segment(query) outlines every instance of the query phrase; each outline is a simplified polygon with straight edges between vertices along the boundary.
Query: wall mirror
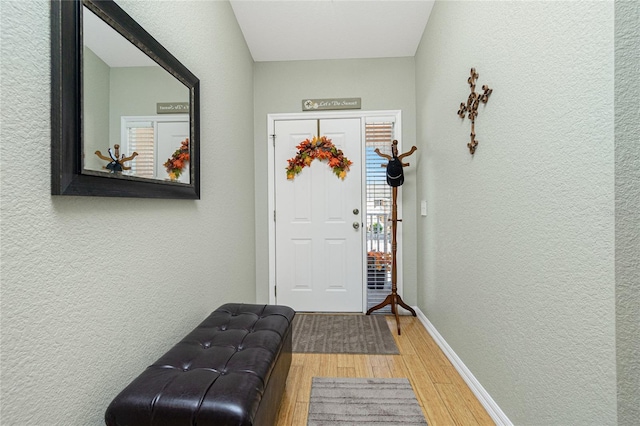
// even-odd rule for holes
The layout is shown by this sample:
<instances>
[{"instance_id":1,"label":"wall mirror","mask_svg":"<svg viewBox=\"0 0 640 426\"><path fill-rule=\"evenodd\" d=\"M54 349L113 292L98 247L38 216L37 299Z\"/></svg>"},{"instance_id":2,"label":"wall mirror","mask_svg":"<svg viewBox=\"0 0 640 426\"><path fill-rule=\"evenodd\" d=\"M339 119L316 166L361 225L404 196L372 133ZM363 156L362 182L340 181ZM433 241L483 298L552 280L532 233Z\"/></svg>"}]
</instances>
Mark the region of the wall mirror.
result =
<instances>
[{"instance_id":1,"label":"wall mirror","mask_svg":"<svg viewBox=\"0 0 640 426\"><path fill-rule=\"evenodd\" d=\"M77 195L199 199L199 80L112 0L52 0L51 4L52 56L52 195Z\"/></svg>"}]
</instances>

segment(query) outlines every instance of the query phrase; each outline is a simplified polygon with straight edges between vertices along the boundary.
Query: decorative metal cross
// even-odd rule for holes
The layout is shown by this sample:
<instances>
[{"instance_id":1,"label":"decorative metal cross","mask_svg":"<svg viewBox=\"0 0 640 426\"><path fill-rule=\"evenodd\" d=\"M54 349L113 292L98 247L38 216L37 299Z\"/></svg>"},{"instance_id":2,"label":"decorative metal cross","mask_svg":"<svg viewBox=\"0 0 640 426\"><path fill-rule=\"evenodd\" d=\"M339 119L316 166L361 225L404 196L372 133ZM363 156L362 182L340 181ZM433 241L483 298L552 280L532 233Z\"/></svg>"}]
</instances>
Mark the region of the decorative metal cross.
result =
<instances>
[{"instance_id":1,"label":"decorative metal cross","mask_svg":"<svg viewBox=\"0 0 640 426\"><path fill-rule=\"evenodd\" d=\"M472 156L475 152L478 142L475 138L475 119L478 114L478 107L480 102L485 103L486 104L490 95L491 95L492 91L486 84L482 86L484 93L478 95L475 91L475 84L479 75L474 68L471 68L470 75L468 82L470 86L471 92L467 100L467 103L461 103L458 112L459 116L464 119L466 113L468 113L468 117L471 121L471 126L470 141L467 145Z\"/></svg>"}]
</instances>

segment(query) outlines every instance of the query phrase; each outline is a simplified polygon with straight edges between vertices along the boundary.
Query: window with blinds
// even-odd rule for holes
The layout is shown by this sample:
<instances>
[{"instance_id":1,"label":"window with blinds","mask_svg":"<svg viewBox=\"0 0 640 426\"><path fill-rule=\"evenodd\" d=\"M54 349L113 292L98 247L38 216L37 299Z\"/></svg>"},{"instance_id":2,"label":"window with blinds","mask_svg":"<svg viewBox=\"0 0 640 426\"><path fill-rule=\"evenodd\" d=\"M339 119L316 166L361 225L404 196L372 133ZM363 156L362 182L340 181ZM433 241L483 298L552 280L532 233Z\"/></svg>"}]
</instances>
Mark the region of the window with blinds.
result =
<instances>
[{"instance_id":1,"label":"window with blinds","mask_svg":"<svg viewBox=\"0 0 640 426\"><path fill-rule=\"evenodd\" d=\"M155 152L155 135L153 122L136 122L130 121L126 123L126 131L128 148L128 152L136 152L139 154L131 161L131 173L141 177L154 178L155 176L154 164Z\"/></svg>"},{"instance_id":2,"label":"window with blinds","mask_svg":"<svg viewBox=\"0 0 640 426\"><path fill-rule=\"evenodd\" d=\"M394 138L394 122L374 122L365 124L366 198L367 288L367 299L368 309L383 301L391 289L391 226L392 192L386 181L386 165L388 161L377 154L374 150L379 149L381 153L391 155L391 145ZM388 310L388 306L380 311Z\"/></svg>"}]
</instances>

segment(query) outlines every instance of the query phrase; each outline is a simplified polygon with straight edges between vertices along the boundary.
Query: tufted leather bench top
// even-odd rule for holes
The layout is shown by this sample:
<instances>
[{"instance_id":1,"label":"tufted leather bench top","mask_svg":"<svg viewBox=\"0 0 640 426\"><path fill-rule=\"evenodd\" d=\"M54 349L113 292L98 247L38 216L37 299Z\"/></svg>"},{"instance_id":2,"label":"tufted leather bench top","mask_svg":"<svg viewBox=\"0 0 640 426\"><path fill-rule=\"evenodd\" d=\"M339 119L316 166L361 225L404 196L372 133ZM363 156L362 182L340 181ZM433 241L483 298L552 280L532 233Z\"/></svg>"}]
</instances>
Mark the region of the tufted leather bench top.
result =
<instances>
[{"instance_id":1,"label":"tufted leather bench top","mask_svg":"<svg viewBox=\"0 0 640 426\"><path fill-rule=\"evenodd\" d=\"M188 335L150 366L118 395L108 407L105 417L107 425L119 426L130 425L258 425L256 417L259 408L270 413L265 417L261 412L261 418L272 418L277 411L283 389L269 398L275 401L276 407L260 407L260 403L275 403L261 401L273 374L282 376L273 381L283 388L291 360L291 324L295 313L290 307L270 305L226 304L216 310ZM278 366L278 361L284 351L283 359Z\"/></svg>"}]
</instances>

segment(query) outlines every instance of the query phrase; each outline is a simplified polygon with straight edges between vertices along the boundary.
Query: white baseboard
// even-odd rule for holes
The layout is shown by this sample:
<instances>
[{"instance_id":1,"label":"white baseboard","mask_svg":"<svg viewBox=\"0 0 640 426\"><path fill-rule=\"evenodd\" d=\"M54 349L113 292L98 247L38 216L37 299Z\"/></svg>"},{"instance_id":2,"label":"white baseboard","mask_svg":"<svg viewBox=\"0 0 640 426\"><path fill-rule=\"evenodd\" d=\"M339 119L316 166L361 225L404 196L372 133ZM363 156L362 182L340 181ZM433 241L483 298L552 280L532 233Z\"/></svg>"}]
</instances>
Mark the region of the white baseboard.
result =
<instances>
[{"instance_id":1,"label":"white baseboard","mask_svg":"<svg viewBox=\"0 0 640 426\"><path fill-rule=\"evenodd\" d=\"M427 331L432 337L453 365L474 394L496 424L500 426L513 426L513 424L475 377L435 328L420 309L416 306L413 306L418 318L422 323Z\"/></svg>"}]
</instances>

